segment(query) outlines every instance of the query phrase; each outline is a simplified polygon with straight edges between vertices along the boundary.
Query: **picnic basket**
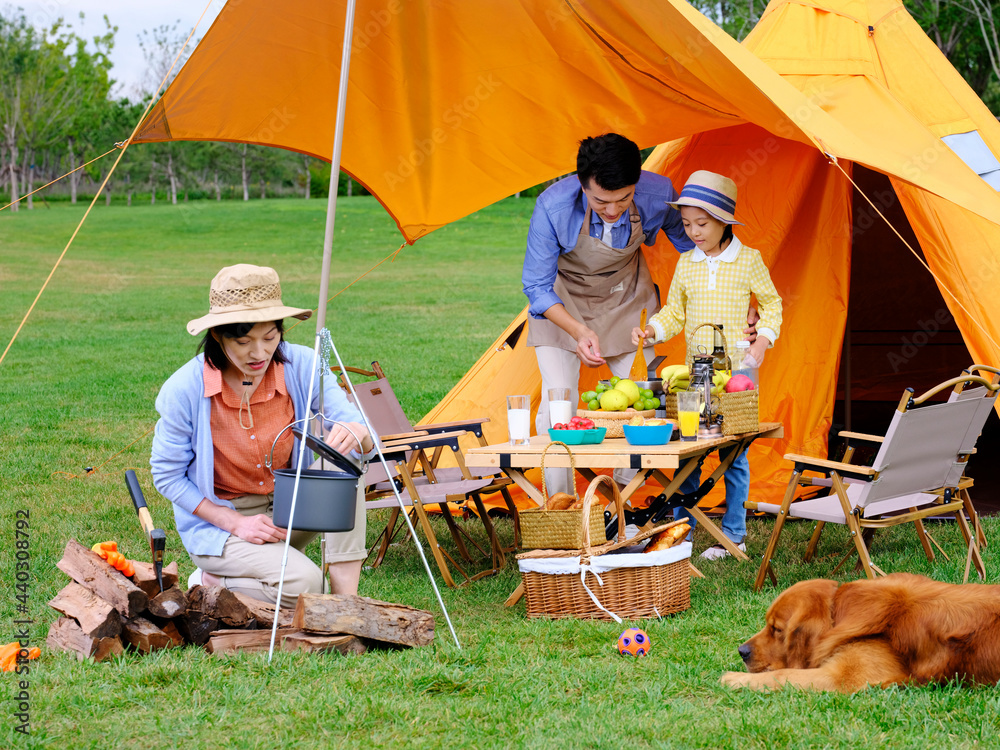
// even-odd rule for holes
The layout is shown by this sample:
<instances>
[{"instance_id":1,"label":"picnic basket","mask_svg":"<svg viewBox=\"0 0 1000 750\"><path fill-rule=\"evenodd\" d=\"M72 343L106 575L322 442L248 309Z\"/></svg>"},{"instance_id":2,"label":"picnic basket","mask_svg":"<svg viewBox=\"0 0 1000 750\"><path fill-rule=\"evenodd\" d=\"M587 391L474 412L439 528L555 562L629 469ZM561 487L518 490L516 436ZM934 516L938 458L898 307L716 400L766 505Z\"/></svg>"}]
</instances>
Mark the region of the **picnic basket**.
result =
<instances>
[{"instance_id":1,"label":"picnic basket","mask_svg":"<svg viewBox=\"0 0 1000 750\"><path fill-rule=\"evenodd\" d=\"M759 426L759 392L757 388L753 390L728 393L724 391L712 397L713 405L717 412L723 416L722 425L722 435L729 435L746 433L756 431ZM720 327L710 323L705 323L695 328L692 332L692 336L703 327L711 327L719 332L728 360L729 356L729 350L725 333ZM676 411L676 395L672 401Z\"/></svg>"},{"instance_id":2,"label":"picnic basket","mask_svg":"<svg viewBox=\"0 0 1000 750\"><path fill-rule=\"evenodd\" d=\"M683 519L651 529L626 541L624 531L623 503L616 483L608 475L600 475L589 485L583 500L584 514L592 507L599 486L604 482L612 491L620 519L618 541L592 546L589 528L583 527L584 542L581 549L572 551L535 550L517 555L529 618L573 618L612 620L653 618L690 609L690 582L689 561L692 546L685 542L666 550L649 553L610 553L636 543L678 523L682 523Z\"/></svg>"},{"instance_id":3,"label":"picnic basket","mask_svg":"<svg viewBox=\"0 0 1000 750\"><path fill-rule=\"evenodd\" d=\"M518 515L521 535L521 544L523 548L564 549L578 549L583 546L583 526L586 526L591 536L603 540L605 536L604 510L599 503L594 503L587 507L588 523L583 523L584 509L548 510L542 507L519 511ZM564 442L554 441L546 446L541 456L542 492L545 503L549 499L545 476L545 459L547 451L554 446L562 446L570 456L571 472L575 477L575 462L572 451ZM573 493L575 499L579 501L579 496L574 486Z\"/></svg>"}]
</instances>

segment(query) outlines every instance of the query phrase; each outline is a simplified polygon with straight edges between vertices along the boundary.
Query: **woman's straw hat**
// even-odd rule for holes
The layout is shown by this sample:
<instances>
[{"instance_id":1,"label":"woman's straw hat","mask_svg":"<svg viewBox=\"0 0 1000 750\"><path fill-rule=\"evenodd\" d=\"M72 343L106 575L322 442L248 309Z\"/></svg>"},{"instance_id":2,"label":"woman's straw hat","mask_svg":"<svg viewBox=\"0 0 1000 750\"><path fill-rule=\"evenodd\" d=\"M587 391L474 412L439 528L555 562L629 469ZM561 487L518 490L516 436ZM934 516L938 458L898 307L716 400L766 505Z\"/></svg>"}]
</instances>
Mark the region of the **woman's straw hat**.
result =
<instances>
[{"instance_id":1,"label":"woman's straw hat","mask_svg":"<svg viewBox=\"0 0 1000 750\"><path fill-rule=\"evenodd\" d=\"M197 335L210 328L226 324L267 322L292 317L305 320L312 315L312 310L288 307L282 304L279 278L275 269L247 264L239 264L222 269L212 280L209 296L210 312L206 315L191 321L186 325L190 335Z\"/></svg>"},{"instance_id":2,"label":"woman's straw hat","mask_svg":"<svg viewBox=\"0 0 1000 750\"><path fill-rule=\"evenodd\" d=\"M678 199L667 204L673 207L690 206L703 209L715 218L727 224L743 225L734 218L737 194L737 187L733 180L716 173L700 170L693 173L687 181Z\"/></svg>"}]
</instances>

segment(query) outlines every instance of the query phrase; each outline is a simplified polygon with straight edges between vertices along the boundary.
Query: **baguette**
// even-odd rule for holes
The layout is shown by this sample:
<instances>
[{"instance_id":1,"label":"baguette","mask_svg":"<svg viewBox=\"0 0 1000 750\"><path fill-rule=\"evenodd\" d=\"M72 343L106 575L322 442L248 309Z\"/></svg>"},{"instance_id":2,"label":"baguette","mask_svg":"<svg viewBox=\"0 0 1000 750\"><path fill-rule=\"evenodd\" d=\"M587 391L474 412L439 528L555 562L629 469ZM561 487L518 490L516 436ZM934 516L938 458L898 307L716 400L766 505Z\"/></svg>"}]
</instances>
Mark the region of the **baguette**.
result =
<instances>
[{"instance_id":1,"label":"baguette","mask_svg":"<svg viewBox=\"0 0 1000 750\"><path fill-rule=\"evenodd\" d=\"M643 552L646 553L668 549L680 542L690 530L691 526L686 523L682 523L653 536Z\"/></svg>"}]
</instances>

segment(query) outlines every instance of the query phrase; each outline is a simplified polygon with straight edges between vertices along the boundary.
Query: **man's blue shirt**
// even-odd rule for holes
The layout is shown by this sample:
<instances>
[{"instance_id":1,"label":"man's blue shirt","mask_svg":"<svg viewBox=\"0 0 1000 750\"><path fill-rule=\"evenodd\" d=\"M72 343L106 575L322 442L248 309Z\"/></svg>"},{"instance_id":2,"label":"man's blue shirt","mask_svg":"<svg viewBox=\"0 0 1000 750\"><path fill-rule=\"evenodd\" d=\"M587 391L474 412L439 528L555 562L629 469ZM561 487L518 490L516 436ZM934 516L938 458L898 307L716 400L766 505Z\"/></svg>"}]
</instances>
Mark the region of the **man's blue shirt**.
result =
<instances>
[{"instance_id":1,"label":"man's blue shirt","mask_svg":"<svg viewBox=\"0 0 1000 750\"><path fill-rule=\"evenodd\" d=\"M587 208L587 200L578 178L574 175L557 182L538 197L529 227L526 253L522 276L523 289L529 300L529 314L540 319L546 310L562 301L553 290L559 256L575 248ZM658 232L662 230L677 250L684 252L695 247L684 231L679 212L666 204L678 197L669 178L643 170L635 188L634 203L639 214L646 237L644 245L653 246ZM627 245L630 233L629 212L625 212L612 227L611 247L622 249ZM603 221L592 211L589 236L600 238L603 233Z\"/></svg>"}]
</instances>

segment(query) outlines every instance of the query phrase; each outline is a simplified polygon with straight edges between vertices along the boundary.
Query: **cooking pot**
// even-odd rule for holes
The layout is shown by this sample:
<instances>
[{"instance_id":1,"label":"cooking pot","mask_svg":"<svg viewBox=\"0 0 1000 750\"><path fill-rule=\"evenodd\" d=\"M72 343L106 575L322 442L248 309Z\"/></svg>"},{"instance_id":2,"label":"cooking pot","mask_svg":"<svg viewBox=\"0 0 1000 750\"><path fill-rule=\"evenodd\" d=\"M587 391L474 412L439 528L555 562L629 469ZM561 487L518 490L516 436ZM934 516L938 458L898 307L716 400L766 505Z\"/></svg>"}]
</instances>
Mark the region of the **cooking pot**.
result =
<instances>
[{"instance_id":1,"label":"cooking pot","mask_svg":"<svg viewBox=\"0 0 1000 750\"><path fill-rule=\"evenodd\" d=\"M332 448L319 437L293 429L293 433L309 447L335 466L335 470L303 469L300 473L298 493L295 504L294 517L290 519L296 472L294 468L272 470L274 478L273 522L279 527L297 530L323 532L343 532L354 530L357 498L363 469L350 459ZM274 446L284 431L305 420L299 420L283 428L277 435L266 460L266 464L270 469ZM361 443L350 427L340 422L333 422L346 428Z\"/></svg>"}]
</instances>

